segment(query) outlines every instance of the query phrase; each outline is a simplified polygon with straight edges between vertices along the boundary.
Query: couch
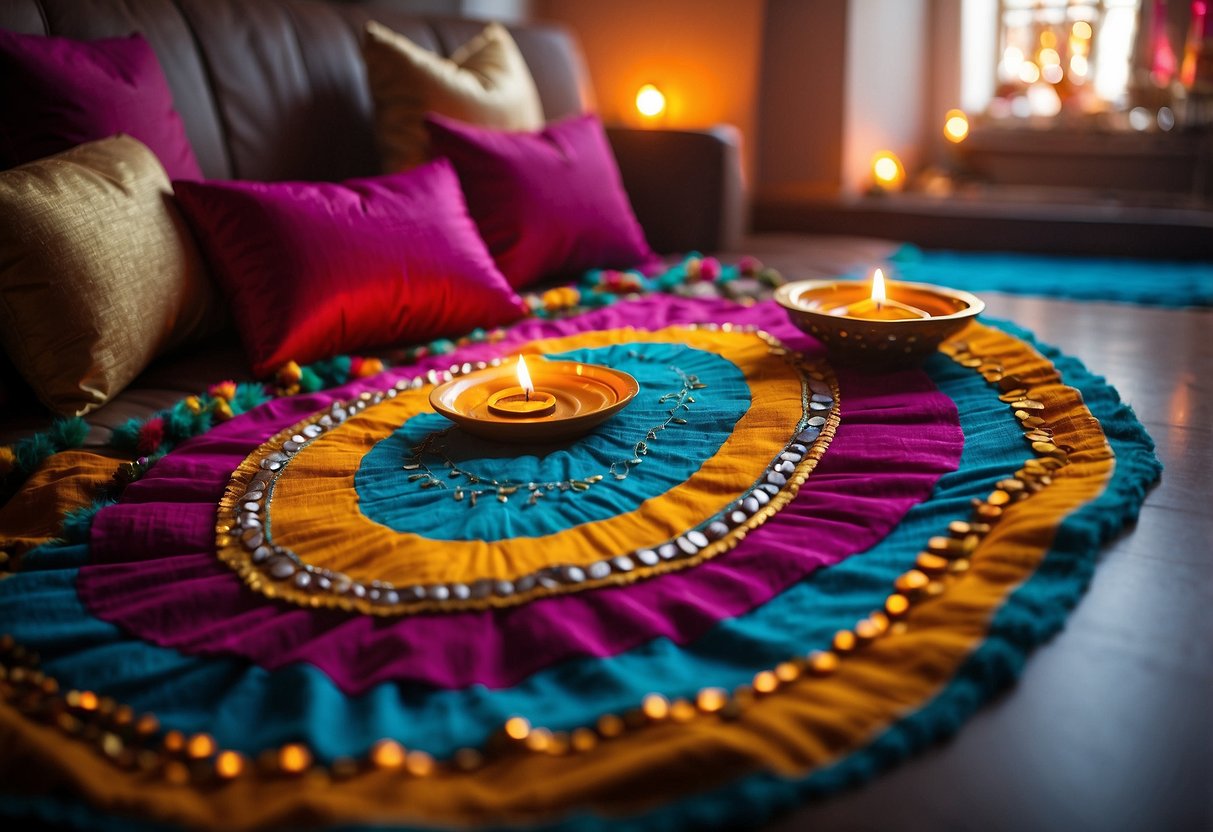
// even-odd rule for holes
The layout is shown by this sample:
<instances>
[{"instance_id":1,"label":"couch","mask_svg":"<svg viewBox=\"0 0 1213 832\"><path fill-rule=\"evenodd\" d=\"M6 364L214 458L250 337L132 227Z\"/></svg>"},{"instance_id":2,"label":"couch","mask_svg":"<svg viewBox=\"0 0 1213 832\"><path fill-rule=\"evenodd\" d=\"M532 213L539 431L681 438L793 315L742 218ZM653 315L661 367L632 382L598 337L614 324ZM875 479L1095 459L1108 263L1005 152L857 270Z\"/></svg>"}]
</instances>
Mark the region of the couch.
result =
<instances>
[{"instance_id":1,"label":"couch","mask_svg":"<svg viewBox=\"0 0 1213 832\"><path fill-rule=\"evenodd\" d=\"M370 2L319 2L312 0L163 0L1 0L0 28L23 33L56 35L86 40L143 32L158 57L202 171L210 179L336 181L380 172L373 132L373 106L358 44L365 21L375 19L438 53L446 55L481 29L479 21L414 15ZM737 132L728 127L687 130L607 128L629 199L651 246L661 253L736 251L745 216ZM108 429L176 400L204 377L248 375L229 338L158 362L123 395L94 415L91 442L105 440ZM530 22L510 28L535 80L545 116L549 121L594 109L593 93L574 33L557 25ZM810 264L805 276L869 255L867 246L794 243L776 243L774 254L800 266ZM45 422L45 413L17 388L0 420L0 436L9 442Z\"/></svg>"},{"instance_id":2,"label":"couch","mask_svg":"<svg viewBox=\"0 0 1213 832\"><path fill-rule=\"evenodd\" d=\"M201 167L206 178L268 180L338 180L377 173L380 165L372 134L372 109L358 44L364 23L373 18L440 54L448 54L477 33L484 23L463 19L423 17L367 2L148 0L131 3L103 0L6 0L0 4L0 27L19 32L91 39L143 32L158 55ZM726 131L613 130L612 141L634 206L654 248L664 252L720 249L737 233L740 205L736 139ZM546 118L552 120L593 109L593 92L574 34L559 26L535 23L511 28L536 82Z\"/></svg>"},{"instance_id":3,"label":"couch","mask_svg":"<svg viewBox=\"0 0 1213 832\"><path fill-rule=\"evenodd\" d=\"M448 54L482 28L481 21L413 15L375 2L320 2L316 0L85 0L0 0L0 29L89 40L142 32L155 50L204 176L217 179L334 181L377 173L381 166L373 134L373 111L358 43L365 21L376 19L440 54ZM790 278L822 277L875 261L893 249L882 241L785 235L756 239L743 237L746 208L736 131L727 126L699 130L635 129L608 125L608 133L628 196L650 244L658 253L721 252L736 257L755 253L780 267ZM111 429L134 417L145 417L218 377L245 377L249 372L231 338L221 338L203 347L156 362L127 392L91 416L90 444L104 444ZM561 26L535 22L510 27L535 81L546 118L553 120L594 109L593 90L574 33ZM12 390L0 419L0 440L10 442L43 426L48 416L0 361L0 376Z\"/></svg>"}]
</instances>

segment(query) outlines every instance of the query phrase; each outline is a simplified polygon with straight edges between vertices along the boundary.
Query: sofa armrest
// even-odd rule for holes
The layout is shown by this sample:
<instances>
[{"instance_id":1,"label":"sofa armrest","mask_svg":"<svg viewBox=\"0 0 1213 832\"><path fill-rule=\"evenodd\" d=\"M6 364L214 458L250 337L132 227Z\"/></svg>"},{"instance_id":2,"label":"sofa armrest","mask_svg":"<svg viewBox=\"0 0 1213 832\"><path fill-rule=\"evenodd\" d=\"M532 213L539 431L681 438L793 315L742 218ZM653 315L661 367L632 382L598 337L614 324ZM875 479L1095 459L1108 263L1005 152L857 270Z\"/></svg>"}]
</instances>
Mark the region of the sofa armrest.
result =
<instances>
[{"instance_id":1,"label":"sofa armrest","mask_svg":"<svg viewBox=\"0 0 1213 832\"><path fill-rule=\"evenodd\" d=\"M638 219L651 246L661 254L697 251L705 253L730 249L740 236L744 210L738 132L731 126L723 125L704 131L610 127L607 132L620 168L623 183Z\"/></svg>"}]
</instances>

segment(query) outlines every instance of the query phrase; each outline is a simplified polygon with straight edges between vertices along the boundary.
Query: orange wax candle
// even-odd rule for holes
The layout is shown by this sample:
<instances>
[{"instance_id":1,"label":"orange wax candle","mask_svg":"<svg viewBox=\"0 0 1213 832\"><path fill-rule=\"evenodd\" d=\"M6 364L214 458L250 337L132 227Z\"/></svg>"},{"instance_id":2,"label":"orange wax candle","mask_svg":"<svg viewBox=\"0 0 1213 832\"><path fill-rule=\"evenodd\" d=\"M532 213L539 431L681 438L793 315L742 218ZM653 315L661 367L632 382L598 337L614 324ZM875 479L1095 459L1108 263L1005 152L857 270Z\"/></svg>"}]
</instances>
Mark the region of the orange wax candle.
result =
<instances>
[{"instance_id":1,"label":"orange wax candle","mask_svg":"<svg viewBox=\"0 0 1213 832\"><path fill-rule=\"evenodd\" d=\"M516 370L519 386L509 387L492 394L489 398L487 404L489 410L493 415L509 417L541 417L549 415L555 411L556 403L555 396L545 391L535 389L524 359L520 354Z\"/></svg>"},{"instance_id":2,"label":"orange wax candle","mask_svg":"<svg viewBox=\"0 0 1213 832\"><path fill-rule=\"evenodd\" d=\"M531 391L521 387L510 387L490 395L487 404L489 411L497 416L537 417L549 415L555 411L556 399L552 394L539 390Z\"/></svg>"},{"instance_id":3,"label":"orange wax candle","mask_svg":"<svg viewBox=\"0 0 1213 832\"><path fill-rule=\"evenodd\" d=\"M864 319L889 321L921 319L931 317L930 313L917 307L888 298L882 269L877 268L873 276L871 297L832 309L830 314Z\"/></svg>"},{"instance_id":4,"label":"orange wax candle","mask_svg":"<svg viewBox=\"0 0 1213 832\"><path fill-rule=\"evenodd\" d=\"M838 309L835 313L842 315L869 320L908 320L929 317L929 314L921 314L914 309L899 303L886 301L882 303L878 303L869 299L865 299Z\"/></svg>"}]
</instances>

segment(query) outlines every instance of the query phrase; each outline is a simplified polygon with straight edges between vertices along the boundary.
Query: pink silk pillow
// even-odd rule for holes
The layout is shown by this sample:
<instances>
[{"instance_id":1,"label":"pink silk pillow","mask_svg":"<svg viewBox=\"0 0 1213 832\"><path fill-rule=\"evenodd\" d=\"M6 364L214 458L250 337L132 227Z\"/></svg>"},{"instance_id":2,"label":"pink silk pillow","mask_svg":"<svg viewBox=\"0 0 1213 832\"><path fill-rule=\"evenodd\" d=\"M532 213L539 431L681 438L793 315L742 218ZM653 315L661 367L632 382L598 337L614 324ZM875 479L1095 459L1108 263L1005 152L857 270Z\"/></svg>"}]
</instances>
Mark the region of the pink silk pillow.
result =
<instances>
[{"instance_id":1,"label":"pink silk pillow","mask_svg":"<svg viewBox=\"0 0 1213 832\"><path fill-rule=\"evenodd\" d=\"M336 183L174 182L176 195L227 298L255 374L268 375L291 360L303 363L359 349L459 335L478 327L493 327L518 319L526 307L495 266L466 209L455 174L447 161L437 161L403 173Z\"/></svg>"},{"instance_id":2,"label":"pink silk pillow","mask_svg":"<svg viewBox=\"0 0 1213 832\"><path fill-rule=\"evenodd\" d=\"M64 151L77 145L124 132L138 139L156 154L170 178L200 179L202 175L157 57L141 34L87 42L58 37L24 35L0 29L0 169L6 169Z\"/></svg>"},{"instance_id":3,"label":"pink silk pillow","mask_svg":"<svg viewBox=\"0 0 1213 832\"><path fill-rule=\"evenodd\" d=\"M599 119L589 114L553 123L538 132L508 132L478 127L430 113L426 120L432 155L449 158L458 173L470 211L490 252L511 286L521 287L547 276L566 276L591 268L629 268L655 259L624 191L618 168Z\"/></svg>"}]
</instances>

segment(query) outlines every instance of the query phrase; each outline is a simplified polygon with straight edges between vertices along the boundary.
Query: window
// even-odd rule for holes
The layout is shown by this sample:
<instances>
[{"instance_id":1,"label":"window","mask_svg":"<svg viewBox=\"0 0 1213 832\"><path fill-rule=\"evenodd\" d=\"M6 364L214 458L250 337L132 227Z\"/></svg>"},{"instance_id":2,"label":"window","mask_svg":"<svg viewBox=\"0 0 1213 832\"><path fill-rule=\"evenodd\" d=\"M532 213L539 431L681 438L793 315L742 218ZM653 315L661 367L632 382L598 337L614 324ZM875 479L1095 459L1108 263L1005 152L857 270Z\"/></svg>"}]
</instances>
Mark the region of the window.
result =
<instances>
[{"instance_id":1,"label":"window","mask_svg":"<svg viewBox=\"0 0 1213 832\"><path fill-rule=\"evenodd\" d=\"M1112 109L1124 109L1128 102L1131 61L1137 26L1139 0L1001 0L999 4L999 29L995 95L989 105L990 116L999 117L1057 116L1064 110L1074 114L1094 113Z\"/></svg>"}]
</instances>

